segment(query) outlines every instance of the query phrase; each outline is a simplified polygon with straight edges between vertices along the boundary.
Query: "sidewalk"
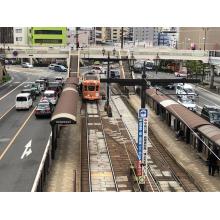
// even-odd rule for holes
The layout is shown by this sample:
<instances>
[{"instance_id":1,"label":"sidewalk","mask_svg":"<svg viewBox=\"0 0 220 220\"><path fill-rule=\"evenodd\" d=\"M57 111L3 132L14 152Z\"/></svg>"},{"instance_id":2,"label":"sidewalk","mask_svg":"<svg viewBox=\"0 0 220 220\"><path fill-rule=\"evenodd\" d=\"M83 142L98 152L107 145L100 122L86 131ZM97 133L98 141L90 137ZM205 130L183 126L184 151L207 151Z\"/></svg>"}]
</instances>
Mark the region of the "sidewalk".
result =
<instances>
[{"instance_id":1,"label":"sidewalk","mask_svg":"<svg viewBox=\"0 0 220 220\"><path fill-rule=\"evenodd\" d=\"M196 183L198 183L202 190L206 192L213 192L220 191L220 177L217 173L214 177L208 175L208 168L196 153L196 152L191 146L180 141L176 141L175 134L173 130L160 120L160 119L149 107L149 125L153 131L153 132L158 139L166 148L181 166L187 171L190 176L192 176ZM135 95L131 95L129 101L133 108L137 111L140 106L140 98Z\"/></svg>"}]
</instances>

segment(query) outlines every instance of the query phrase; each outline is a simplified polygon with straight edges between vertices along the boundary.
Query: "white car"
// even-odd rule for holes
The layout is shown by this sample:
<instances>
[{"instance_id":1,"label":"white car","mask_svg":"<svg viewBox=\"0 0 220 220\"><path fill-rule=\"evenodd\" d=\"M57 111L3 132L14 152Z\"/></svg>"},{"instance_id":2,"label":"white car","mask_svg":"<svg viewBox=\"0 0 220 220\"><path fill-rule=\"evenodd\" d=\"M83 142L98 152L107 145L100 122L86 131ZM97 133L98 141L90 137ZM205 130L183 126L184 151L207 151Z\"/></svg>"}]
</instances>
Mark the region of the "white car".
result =
<instances>
[{"instance_id":1,"label":"white car","mask_svg":"<svg viewBox=\"0 0 220 220\"><path fill-rule=\"evenodd\" d=\"M181 97L180 98L185 95L186 96L189 98L194 100L195 99L197 95L192 85L185 83L186 84L180 83L178 85L177 83L176 89L176 93L177 97Z\"/></svg>"},{"instance_id":2,"label":"white car","mask_svg":"<svg viewBox=\"0 0 220 220\"><path fill-rule=\"evenodd\" d=\"M43 97L46 97L51 104L56 105L56 104L58 100L58 98L55 91L53 90L46 90L43 95Z\"/></svg>"},{"instance_id":3,"label":"white car","mask_svg":"<svg viewBox=\"0 0 220 220\"><path fill-rule=\"evenodd\" d=\"M91 72L98 74L102 74L106 71L103 69L103 67L96 65L95 64L92 68Z\"/></svg>"},{"instance_id":4,"label":"white car","mask_svg":"<svg viewBox=\"0 0 220 220\"><path fill-rule=\"evenodd\" d=\"M54 67L58 64L55 63L53 63L49 65L48 68L52 70L54 70Z\"/></svg>"},{"instance_id":5,"label":"white car","mask_svg":"<svg viewBox=\"0 0 220 220\"><path fill-rule=\"evenodd\" d=\"M27 62L25 62L20 65L24 68L32 68L33 66L33 65Z\"/></svg>"},{"instance_id":6,"label":"white car","mask_svg":"<svg viewBox=\"0 0 220 220\"><path fill-rule=\"evenodd\" d=\"M187 73L185 72L176 72L173 74L177 77L182 77L186 78L187 77Z\"/></svg>"},{"instance_id":7,"label":"white car","mask_svg":"<svg viewBox=\"0 0 220 220\"><path fill-rule=\"evenodd\" d=\"M190 110L194 112L196 112L196 105L195 101L185 96L184 96L180 99L178 99L178 103L182 104L184 106Z\"/></svg>"}]
</instances>

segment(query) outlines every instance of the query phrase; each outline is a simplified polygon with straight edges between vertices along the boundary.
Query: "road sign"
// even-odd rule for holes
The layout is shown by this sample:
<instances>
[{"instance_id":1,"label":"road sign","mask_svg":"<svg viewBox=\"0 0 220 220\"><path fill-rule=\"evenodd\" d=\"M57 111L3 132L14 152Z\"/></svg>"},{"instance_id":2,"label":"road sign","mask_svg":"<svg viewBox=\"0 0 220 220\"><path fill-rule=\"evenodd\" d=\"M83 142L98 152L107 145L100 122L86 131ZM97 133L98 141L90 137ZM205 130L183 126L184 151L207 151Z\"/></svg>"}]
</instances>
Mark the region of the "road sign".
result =
<instances>
[{"instance_id":1,"label":"road sign","mask_svg":"<svg viewBox=\"0 0 220 220\"><path fill-rule=\"evenodd\" d=\"M148 110L144 108L140 108L142 109L139 109L139 112L138 117L141 118L146 118L148 115Z\"/></svg>"},{"instance_id":2,"label":"road sign","mask_svg":"<svg viewBox=\"0 0 220 220\"><path fill-rule=\"evenodd\" d=\"M143 175L143 171L142 166L144 165L145 172L146 174L147 168L147 150L148 132L148 110L144 108L140 108L138 112L138 152L137 171L137 176L141 176Z\"/></svg>"}]
</instances>

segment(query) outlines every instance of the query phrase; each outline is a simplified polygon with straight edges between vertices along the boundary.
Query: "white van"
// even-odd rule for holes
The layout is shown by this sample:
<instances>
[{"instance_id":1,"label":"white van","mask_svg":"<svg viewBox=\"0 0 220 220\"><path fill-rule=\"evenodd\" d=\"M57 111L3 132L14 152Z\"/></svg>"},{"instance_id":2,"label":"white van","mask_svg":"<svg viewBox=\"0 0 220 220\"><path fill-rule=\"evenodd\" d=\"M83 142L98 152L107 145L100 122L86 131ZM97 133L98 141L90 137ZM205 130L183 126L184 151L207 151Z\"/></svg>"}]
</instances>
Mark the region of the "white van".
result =
<instances>
[{"instance_id":1,"label":"white van","mask_svg":"<svg viewBox=\"0 0 220 220\"><path fill-rule=\"evenodd\" d=\"M195 99L197 94L196 94L194 89L192 85L188 84L179 83L178 85L177 83L176 89L176 93L177 97L180 97L184 95L187 95L187 97L193 100Z\"/></svg>"},{"instance_id":2,"label":"white van","mask_svg":"<svg viewBox=\"0 0 220 220\"><path fill-rule=\"evenodd\" d=\"M29 109L31 108L33 104L33 99L32 101L31 94L29 93L21 93L17 95L16 98L15 104L16 110L25 109Z\"/></svg>"}]
</instances>

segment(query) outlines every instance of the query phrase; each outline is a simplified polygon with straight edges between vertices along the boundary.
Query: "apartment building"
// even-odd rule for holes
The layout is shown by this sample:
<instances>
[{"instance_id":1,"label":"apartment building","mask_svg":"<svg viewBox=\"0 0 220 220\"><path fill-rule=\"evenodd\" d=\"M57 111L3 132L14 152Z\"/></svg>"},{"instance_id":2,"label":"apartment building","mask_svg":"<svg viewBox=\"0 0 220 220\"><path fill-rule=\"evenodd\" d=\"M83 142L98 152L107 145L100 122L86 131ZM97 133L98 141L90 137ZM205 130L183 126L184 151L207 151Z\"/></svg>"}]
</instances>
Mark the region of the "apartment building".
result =
<instances>
[{"instance_id":1,"label":"apartment building","mask_svg":"<svg viewBox=\"0 0 220 220\"><path fill-rule=\"evenodd\" d=\"M14 27L13 29L14 45L19 46L24 46L29 45L30 41L29 28L27 27Z\"/></svg>"}]
</instances>

